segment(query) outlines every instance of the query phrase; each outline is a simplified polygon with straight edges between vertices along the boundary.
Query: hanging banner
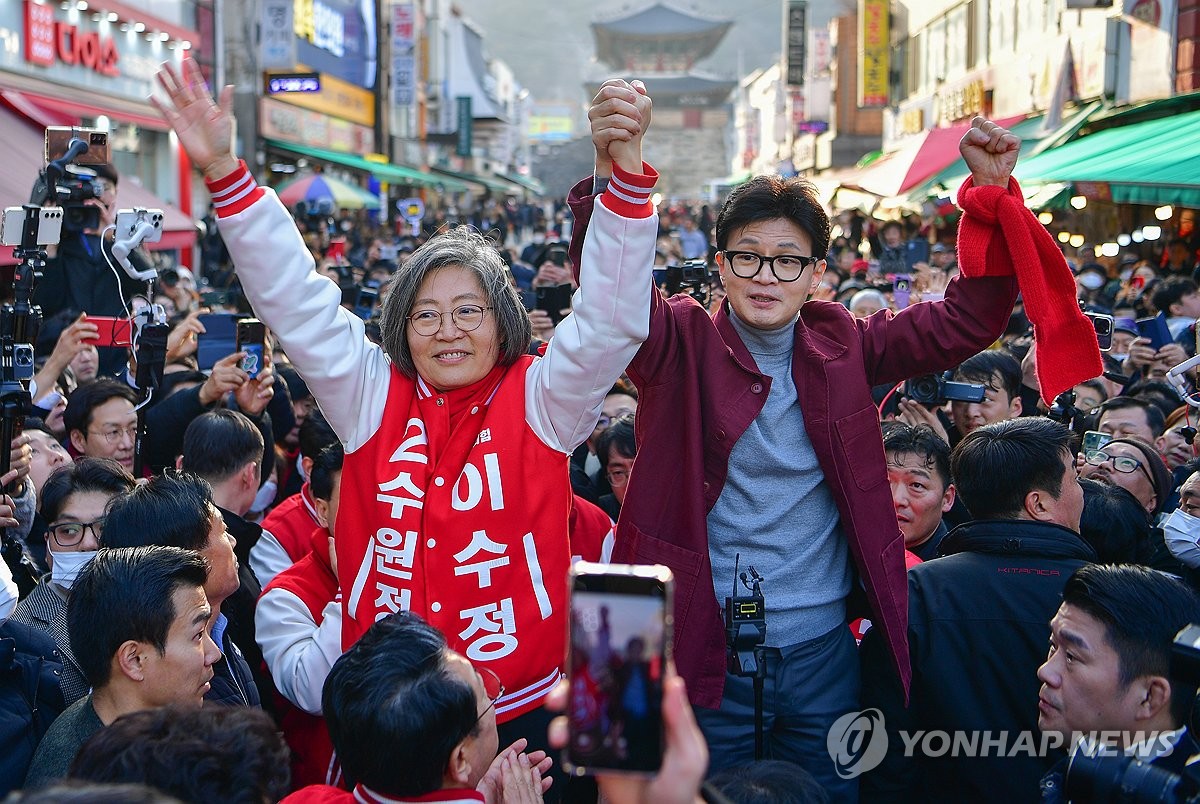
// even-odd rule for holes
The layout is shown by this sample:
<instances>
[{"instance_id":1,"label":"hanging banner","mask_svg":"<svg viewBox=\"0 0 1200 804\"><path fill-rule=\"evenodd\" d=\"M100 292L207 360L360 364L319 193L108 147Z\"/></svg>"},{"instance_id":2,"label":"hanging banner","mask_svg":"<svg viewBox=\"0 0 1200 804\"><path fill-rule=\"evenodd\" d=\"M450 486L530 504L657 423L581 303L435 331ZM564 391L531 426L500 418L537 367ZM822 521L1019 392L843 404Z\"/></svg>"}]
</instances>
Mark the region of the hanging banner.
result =
<instances>
[{"instance_id":1,"label":"hanging banner","mask_svg":"<svg viewBox=\"0 0 1200 804\"><path fill-rule=\"evenodd\" d=\"M262 0L260 23L260 65L263 70L291 70L296 65L296 40L293 30L293 0Z\"/></svg>"},{"instance_id":2,"label":"hanging banner","mask_svg":"<svg viewBox=\"0 0 1200 804\"><path fill-rule=\"evenodd\" d=\"M412 2L397 2L392 7L392 90L394 106L408 108L414 103L416 89L415 10Z\"/></svg>"},{"instance_id":3,"label":"hanging banner","mask_svg":"<svg viewBox=\"0 0 1200 804\"><path fill-rule=\"evenodd\" d=\"M786 82L789 88L799 88L804 85L806 72L806 57L807 37L806 28L808 4L806 0L789 0L785 8L785 38L784 49L786 60Z\"/></svg>"},{"instance_id":4,"label":"hanging banner","mask_svg":"<svg viewBox=\"0 0 1200 804\"><path fill-rule=\"evenodd\" d=\"M890 58L890 35L889 0L859 0L859 28L858 107L884 107L888 105Z\"/></svg>"},{"instance_id":5,"label":"hanging banner","mask_svg":"<svg viewBox=\"0 0 1200 804\"><path fill-rule=\"evenodd\" d=\"M472 104L472 98L468 96L457 96L456 101L457 131L456 150L456 156L469 157L472 153L473 129Z\"/></svg>"}]
</instances>

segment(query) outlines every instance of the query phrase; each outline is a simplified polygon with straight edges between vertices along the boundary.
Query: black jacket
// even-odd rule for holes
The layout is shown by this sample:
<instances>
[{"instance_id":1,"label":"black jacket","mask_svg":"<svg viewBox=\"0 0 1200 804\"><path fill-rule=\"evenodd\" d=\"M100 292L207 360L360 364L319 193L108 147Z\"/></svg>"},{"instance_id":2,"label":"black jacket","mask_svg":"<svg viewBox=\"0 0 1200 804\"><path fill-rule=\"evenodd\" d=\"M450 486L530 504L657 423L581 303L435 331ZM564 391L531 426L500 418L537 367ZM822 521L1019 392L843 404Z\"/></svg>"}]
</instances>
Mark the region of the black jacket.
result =
<instances>
[{"instance_id":1,"label":"black jacket","mask_svg":"<svg viewBox=\"0 0 1200 804\"><path fill-rule=\"evenodd\" d=\"M260 696L246 659L239 648L233 641L227 626L218 645L223 655L212 667L214 675L210 683L210 689L203 699L208 703L231 706L250 706L261 709Z\"/></svg>"},{"instance_id":2,"label":"black jacket","mask_svg":"<svg viewBox=\"0 0 1200 804\"><path fill-rule=\"evenodd\" d=\"M888 660L881 636L869 631L863 643L863 707L882 710L889 739L887 755L879 767L861 776L861 801L960 802L1010 804L1039 800L1039 781L1058 757L1035 757L1011 749L1021 731L1037 740L1038 668L1047 655L1049 621L1058 609L1066 580L1079 566L1097 560L1092 548L1075 533L1057 525L1021 520L984 520L961 525L950 532L941 543L942 558L909 569L909 640L913 675L910 704L906 710L902 692ZM949 755L905 757L901 729L911 734L923 730L990 732L994 740L1007 731L1008 746L975 758Z\"/></svg>"},{"instance_id":3,"label":"black jacket","mask_svg":"<svg viewBox=\"0 0 1200 804\"><path fill-rule=\"evenodd\" d=\"M239 563L239 589L222 602L221 610L228 620L227 633L233 641L241 650L257 689L264 708L274 714L273 706L274 686L269 675L266 671L261 650L256 640L254 616L257 602L263 588L250 567L249 553L262 535L262 527L224 508L220 508L228 531L236 541L234 551Z\"/></svg>"},{"instance_id":4,"label":"black jacket","mask_svg":"<svg viewBox=\"0 0 1200 804\"><path fill-rule=\"evenodd\" d=\"M36 747L50 725L65 708L58 678L62 668L53 640L45 633L29 626L9 621L0 625L0 798L22 786Z\"/></svg>"}]
</instances>

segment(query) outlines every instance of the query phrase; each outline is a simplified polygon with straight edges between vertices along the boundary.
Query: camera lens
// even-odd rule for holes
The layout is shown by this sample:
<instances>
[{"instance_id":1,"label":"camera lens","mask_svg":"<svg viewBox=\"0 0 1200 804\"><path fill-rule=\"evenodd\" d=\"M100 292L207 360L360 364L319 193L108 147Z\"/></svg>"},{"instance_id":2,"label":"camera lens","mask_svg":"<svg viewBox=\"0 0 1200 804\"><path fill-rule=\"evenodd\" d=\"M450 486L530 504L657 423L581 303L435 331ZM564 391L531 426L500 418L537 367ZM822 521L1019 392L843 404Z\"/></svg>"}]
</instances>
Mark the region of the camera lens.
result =
<instances>
[{"instance_id":1,"label":"camera lens","mask_svg":"<svg viewBox=\"0 0 1200 804\"><path fill-rule=\"evenodd\" d=\"M1185 800L1180 789L1182 778L1174 773L1128 757L1116 755L1092 756L1082 750L1077 750L1070 761L1064 781L1067 800L1103 804L1107 802L1169 802Z\"/></svg>"}]
</instances>

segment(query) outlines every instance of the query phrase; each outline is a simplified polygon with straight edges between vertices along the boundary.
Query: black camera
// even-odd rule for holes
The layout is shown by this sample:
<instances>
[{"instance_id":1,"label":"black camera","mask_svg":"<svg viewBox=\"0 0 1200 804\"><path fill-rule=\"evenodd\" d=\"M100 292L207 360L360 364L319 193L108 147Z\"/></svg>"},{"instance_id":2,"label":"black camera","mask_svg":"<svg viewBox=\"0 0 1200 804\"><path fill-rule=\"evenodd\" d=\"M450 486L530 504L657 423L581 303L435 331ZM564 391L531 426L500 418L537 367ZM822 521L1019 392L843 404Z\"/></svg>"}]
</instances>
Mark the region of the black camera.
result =
<instances>
[{"instance_id":1,"label":"black camera","mask_svg":"<svg viewBox=\"0 0 1200 804\"><path fill-rule=\"evenodd\" d=\"M667 265L664 270L665 277L664 288L668 297L685 292L702 305L707 307L710 298L711 284L711 276L707 261L701 258L683 262L681 265Z\"/></svg>"},{"instance_id":2,"label":"black camera","mask_svg":"<svg viewBox=\"0 0 1200 804\"><path fill-rule=\"evenodd\" d=\"M940 374L928 374L911 378L904 383L903 395L910 400L927 406L938 407L949 401L982 402L986 394L986 387L981 384L951 381L952 371L947 371Z\"/></svg>"},{"instance_id":3,"label":"black camera","mask_svg":"<svg viewBox=\"0 0 1200 804\"><path fill-rule=\"evenodd\" d=\"M1200 802L1200 779L1189 766L1182 775L1131 757L1115 754L1094 754L1078 749L1070 760L1064 781L1064 787L1067 799L1074 802L1147 802ZM1200 687L1200 624L1192 623L1180 630L1173 641L1170 668L1171 679L1189 687L1189 692L1194 698L1195 688Z\"/></svg>"}]
</instances>

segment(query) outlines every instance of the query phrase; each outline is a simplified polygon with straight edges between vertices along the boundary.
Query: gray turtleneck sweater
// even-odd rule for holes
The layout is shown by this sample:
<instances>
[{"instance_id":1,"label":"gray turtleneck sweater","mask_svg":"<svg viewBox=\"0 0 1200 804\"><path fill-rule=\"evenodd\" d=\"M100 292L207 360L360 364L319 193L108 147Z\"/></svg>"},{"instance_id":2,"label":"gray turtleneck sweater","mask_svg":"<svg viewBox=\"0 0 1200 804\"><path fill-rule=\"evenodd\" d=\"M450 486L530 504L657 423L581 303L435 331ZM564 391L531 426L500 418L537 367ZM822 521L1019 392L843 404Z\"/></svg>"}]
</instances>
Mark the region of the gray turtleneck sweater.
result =
<instances>
[{"instance_id":1,"label":"gray turtleneck sweater","mask_svg":"<svg viewBox=\"0 0 1200 804\"><path fill-rule=\"evenodd\" d=\"M845 600L852 586L848 547L841 530L839 514L809 439L791 370L794 335L793 325L772 331L755 330L739 320L730 307L730 319L761 372L772 377L766 405L732 448L726 483L707 520L714 588L721 607L733 588L735 557L740 552L740 572L752 564L765 579L762 586L767 606L767 646L784 647L822 635L845 622ZM739 595L747 593L739 583Z\"/></svg>"}]
</instances>

